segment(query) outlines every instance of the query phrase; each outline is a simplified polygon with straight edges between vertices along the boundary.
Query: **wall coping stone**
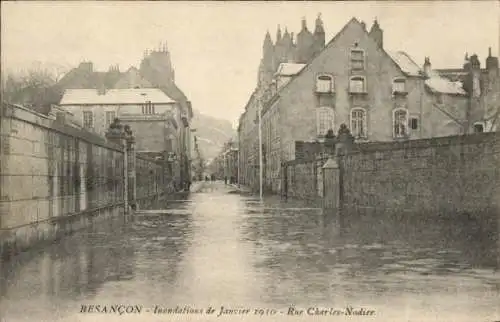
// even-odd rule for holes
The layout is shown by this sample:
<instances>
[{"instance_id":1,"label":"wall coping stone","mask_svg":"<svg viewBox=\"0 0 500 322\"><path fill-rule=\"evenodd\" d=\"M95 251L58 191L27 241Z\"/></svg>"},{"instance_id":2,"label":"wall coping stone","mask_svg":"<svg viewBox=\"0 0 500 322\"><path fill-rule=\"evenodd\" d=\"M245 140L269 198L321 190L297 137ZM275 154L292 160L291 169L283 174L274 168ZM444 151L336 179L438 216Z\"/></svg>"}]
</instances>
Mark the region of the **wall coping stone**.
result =
<instances>
[{"instance_id":1,"label":"wall coping stone","mask_svg":"<svg viewBox=\"0 0 500 322\"><path fill-rule=\"evenodd\" d=\"M440 147L454 145L467 145L491 142L500 141L500 132L489 132L487 133L479 133L463 135L442 137L438 137L427 139L412 140L391 142L375 142L357 143L353 145L353 148L349 154L382 151L399 150L419 148L423 148Z\"/></svg>"},{"instance_id":2,"label":"wall coping stone","mask_svg":"<svg viewBox=\"0 0 500 322\"><path fill-rule=\"evenodd\" d=\"M120 152L124 152L124 148L119 145L109 142L104 138L95 133L82 129L76 128L67 124L63 124L44 115L31 110L23 106L11 104L3 102L2 105L2 112L4 117L16 119L69 136L80 139L89 143L106 148Z\"/></svg>"}]
</instances>

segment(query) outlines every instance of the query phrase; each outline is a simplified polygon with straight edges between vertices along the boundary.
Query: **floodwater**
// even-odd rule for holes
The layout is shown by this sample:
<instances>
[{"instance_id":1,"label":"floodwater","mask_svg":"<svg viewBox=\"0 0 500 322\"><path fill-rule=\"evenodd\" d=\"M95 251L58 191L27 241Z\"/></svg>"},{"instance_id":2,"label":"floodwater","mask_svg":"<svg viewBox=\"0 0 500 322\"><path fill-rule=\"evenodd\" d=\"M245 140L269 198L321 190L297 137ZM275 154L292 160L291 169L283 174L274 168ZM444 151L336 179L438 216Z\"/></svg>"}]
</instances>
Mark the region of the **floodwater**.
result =
<instances>
[{"instance_id":1,"label":"floodwater","mask_svg":"<svg viewBox=\"0 0 500 322\"><path fill-rule=\"evenodd\" d=\"M137 216L133 222L124 223L120 218L64 238L55 244L23 254L2 265L0 316L2 322L27 321L215 321L455 321L500 321L500 275L495 269L494 244L463 226L428 224L409 226L385 221L356 223L341 233L335 221L324 216L319 209L309 208L297 201L284 202L272 196L262 203L251 196L234 193L222 183L202 183L201 189L184 200L170 202L160 213Z\"/></svg>"}]
</instances>

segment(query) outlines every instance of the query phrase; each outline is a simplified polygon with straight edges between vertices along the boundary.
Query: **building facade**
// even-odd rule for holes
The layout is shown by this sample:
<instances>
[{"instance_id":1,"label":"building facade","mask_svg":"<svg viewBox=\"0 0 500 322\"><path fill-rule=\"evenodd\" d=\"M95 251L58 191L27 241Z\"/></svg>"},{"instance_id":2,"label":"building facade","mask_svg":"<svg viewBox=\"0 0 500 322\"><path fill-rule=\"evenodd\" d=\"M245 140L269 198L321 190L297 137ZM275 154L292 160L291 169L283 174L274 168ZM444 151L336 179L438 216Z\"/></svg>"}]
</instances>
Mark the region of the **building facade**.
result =
<instances>
[{"instance_id":1,"label":"building facade","mask_svg":"<svg viewBox=\"0 0 500 322\"><path fill-rule=\"evenodd\" d=\"M96 133L102 136L107 132L110 125L117 117L123 125L129 125L134 133L136 140L136 150L138 154L143 154L156 159L164 159L167 164L167 172L178 187L182 184L181 175L181 166L179 161L182 150L182 133L185 129L181 126L182 122L178 103L169 97L161 89L147 88L128 88L124 89L99 90L91 89L74 89L66 90L60 102L59 106L69 112L78 123L85 129Z\"/></svg>"},{"instance_id":2,"label":"building facade","mask_svg":"<svg viewBox=\"0 0 500 322\"><path fill-rule=\"evenodd\" d=\"M238 144L237 140L228 140L223 146L219 154L212 161L210 165L211 170L217 179L227 179L227 183L238 183L238 175L239 171L238 166L238 159L239 155L238 151Z\"/></svg>"},{"instance_id":3,"label":"building facade","mask_svg":"<svg viewBox=\"0 0 500 322\"><path fill-rule=\"evenodd\" d=\"M165 43L161 44L158 49L145 51L139 68L132 67L122 73L118 66L111 66L107 72L95 71L92 62L82 62L78 67L71 70L55 85L62 98L66 90L75 89L92 89L101 92L107 92L111 90L142 89L159 89L176 104L179 117L175 116L178 128L177 133L178 153L176 159L180 168L180 181L184 182L191 177L192 147L192 133L190 127L193 114L191 103L175 82L175 72L172 66L170 53ZM147 141L162 141L166 138L156 136L159 130L155 128L159 124L154 122L148 127L147 123L155 117L151 116L147 120L136 122L135 126L140 128L140 136L144 138L143 145ZM99 129L107 123L106 119L97 120ZM156 146L156 143L149 143Z\"/></svg>"},{"instance_id":4,"label":"building facade","mask_svg":"<svg viewBox=\"0 0 500 322\"><path fill-rule=\"evenodd\" d=\"M263 54L257 86L240 118L238 133L241 144L240 155L240 179L242 183L255 187L259 181L258 111L261 110L264 187L276 192L280 190L281 178L281 163L295 159L295 146L297 141L322 141L329 130L336 133L342 123L347 126L358 142L376 142L417 139L461 134L495 129L493 119L498 108L498 58L489 56L487 60L486 69L481 69L477 55L472 55L461 71L455 74L446 70L433 70L428 57L420 67L406 52L386 50L383 43L383 31L376 20L368 32L365 24L353 18L328 44L324 44L323 24L318 16L315 32L312 36L303 22L300 41L290 46L293 59L286 62L279 59L280 37L274 47L268 33L264 39ZM309 49L300 47L308 45Z\"/></svg>"}]
</instances>

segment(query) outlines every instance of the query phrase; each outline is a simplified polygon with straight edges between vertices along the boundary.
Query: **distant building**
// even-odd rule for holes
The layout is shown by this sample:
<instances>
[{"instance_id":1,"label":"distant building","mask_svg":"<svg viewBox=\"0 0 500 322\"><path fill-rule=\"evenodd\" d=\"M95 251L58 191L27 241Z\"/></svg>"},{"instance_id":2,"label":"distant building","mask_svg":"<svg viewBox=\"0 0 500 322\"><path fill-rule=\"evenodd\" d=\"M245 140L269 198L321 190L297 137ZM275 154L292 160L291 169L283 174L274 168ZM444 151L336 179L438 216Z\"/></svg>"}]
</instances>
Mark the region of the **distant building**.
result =
<instances>
[{"instance_id":1,"label":"distant building","mask_svg":"<svg viewBox=\"0 0 500 322\"><path fill-rule=\"evenodd\" d=\"M110 125L117 117L122 123L130 125L136 139L136 151L154 158L167 158L171 174L180 184L180 172L179 159L174 157L182 154L181 137L181 118L177 102L172 99L159 89L151 88L143 88L137 89L127 88L123 89L98 90L92 89L72 89L66 90L60 102L59 106L71 113L74 119L86 129L104 136Z\"/></svg>"},{"instance_id":2,"label":"distant building","mask_svg":"<svg viewBox=\"0 0 500 322\"><path fill-rule=\"evenodd\" d=\"M211 171L215 174L217 178L222 179L227 178L229 183L232 177L235 184L238 179L238 143L236 139L231 139L225 143L217 157L210 161L210 165Z\"/></svg>"},{"instance_id":3,"label":"distant building","mask_svg":"<svg viewBox=\"0 0 500 322\"><path fill-rule=\"evenodd\" d=\"M406 140L462 134L495 129L490 120L498 109L498 59L489 55L485 71L481 69L475 54L454 79L449 71L432 70L430 59L426 58L421 68L409 55L401 51L388 51L383 44L383 31L376 20L369 32L364 24L353 18L344 27L328 44L324 44L323 22L318 17L314 34L309 33L304 20L296 44L285 41L278 30L276 45L272 43L268 33L265 37L257 86L250 98L240 119L238 130L240 145L240 178L242 183L257 187L259 174L258 111L261 106L262 126L263 170L266 188L279 192L281 181L281 162L295 159L296 141L323 141L328 130L338 131L341 124L346 124L358 142Z\"/></svg>"},{"instance_id":4,"label":"distant building","mask_svg":"<svg viewBox=\"0 0 500 322\"><path fill-rule=\"evenodd\" d=\"M95 71L91 62L84 62L67 73L56 85L62 98L66 90L75 89L95 90L87 92L93 95L97 92L106 93L103 97L110 97L116 93L138 93L140 89L147 89L156 96L160 90L168 99L168 103L151 103L161 111L163 104L171 105L175 102L176 111L172 111L178 127L176 143L178 147L177 159L181 181L191 178L192 141L190 125L193 115L191 103L186 96L175 83L175 73L171 63L170 53L165 43L157 49L145 51L139 69L132 67L125 72L121 72L118 66L111 66L107 72ZM145 150L156 150L151 146L156 146L162 141L170 142L168 137L159 136L161 131L155 128L159 124L152 121L154 117L148 116L144 121L136 122L134 126L138 129L137 138ZM98 132L102 132L112 114L110 109L107 121L105 115L103 119L94 118L94 127ZM95 108L92 110L97 111L102 108ZM87 120L90 115L87 110ZM135 92L124 90L137 90Z\"/></svg>"}]
</instances>

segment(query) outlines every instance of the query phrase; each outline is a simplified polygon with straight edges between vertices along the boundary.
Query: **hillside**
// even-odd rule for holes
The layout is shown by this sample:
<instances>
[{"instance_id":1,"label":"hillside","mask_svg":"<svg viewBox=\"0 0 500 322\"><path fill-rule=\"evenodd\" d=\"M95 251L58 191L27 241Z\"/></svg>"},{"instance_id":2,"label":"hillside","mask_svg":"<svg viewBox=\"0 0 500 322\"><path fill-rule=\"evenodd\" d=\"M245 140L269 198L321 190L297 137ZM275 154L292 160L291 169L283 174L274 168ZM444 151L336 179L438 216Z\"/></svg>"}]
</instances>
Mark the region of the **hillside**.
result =
<instances>
[{"instance_id":1,"label":"hillside","mask_svg":"<svg viewBox=\"0 0 500 322\"><path fill-rule=\"evenodd\" d=\"M191 125L192 128L196 129L196 135L198 139L200 150L205 160L211 159L217 156L225 142L236 136L236 132L232 127L231 122L227 120L218 119L214 117L202 114L198 111L194 110L193 113L194 114Z\"/></svg>"}]
</instances>

